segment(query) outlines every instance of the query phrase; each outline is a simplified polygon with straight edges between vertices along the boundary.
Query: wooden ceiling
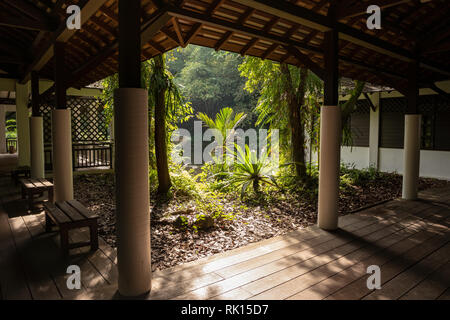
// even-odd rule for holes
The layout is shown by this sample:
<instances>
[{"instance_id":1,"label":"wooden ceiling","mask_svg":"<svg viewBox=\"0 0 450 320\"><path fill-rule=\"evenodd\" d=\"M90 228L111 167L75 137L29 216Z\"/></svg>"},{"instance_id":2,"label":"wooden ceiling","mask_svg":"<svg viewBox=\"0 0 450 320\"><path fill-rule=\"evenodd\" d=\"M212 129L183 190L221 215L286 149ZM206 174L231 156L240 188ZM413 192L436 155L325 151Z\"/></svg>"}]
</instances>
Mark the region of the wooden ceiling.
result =
<instances>
[{"instance_id":1,"label":"wooden ceiling","mask_svg":"<svg viewBox=\"0 0 450 320\"><path fill-rule=\"evenodd\" d=\"M324 73L323 50L324 32L333 28L339 32L339 75L372 83L393 87L400 91L406 89L408 63L414 61L420 63L419 79L421 87L428 87L439 81L450 79L450 1L442 0L285 0L142 0L142 61L177 47L194 44L306 67L322 77ZM69 86L79 87L88 85L118 71L118 0L0 0L0 77L15 77L23 82L29 79L31 71L38 71L41 77L53 79L53 44L57 41L66 42L66 63ZM66 28L66 7L68 3L77 4L82 8L82 29L77 31L71 31ZM366 8L374 3L382 7L382 30L368 30Z\"/></svg>"}]
</instances>

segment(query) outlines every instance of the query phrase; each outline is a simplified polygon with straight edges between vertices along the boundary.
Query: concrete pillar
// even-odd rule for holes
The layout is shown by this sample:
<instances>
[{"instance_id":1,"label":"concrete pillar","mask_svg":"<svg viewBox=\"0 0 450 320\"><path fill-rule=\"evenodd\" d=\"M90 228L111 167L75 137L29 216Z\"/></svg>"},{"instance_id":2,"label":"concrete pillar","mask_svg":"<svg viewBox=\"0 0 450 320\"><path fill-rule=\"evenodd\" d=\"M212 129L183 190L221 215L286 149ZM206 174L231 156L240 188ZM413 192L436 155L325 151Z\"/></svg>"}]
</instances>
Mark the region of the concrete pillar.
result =
<instances>
[{"instance_id":1,"label":"concrete pillar","mask_svg":"<svg viewBox=\"0 0 450 320\"><path fill-rule=\"evenodd\" d=\"M52 153L54 188L54 197L55 201L64 201L73 199L73 182L72 159L72 149L71 126L71 113L70 109L54 109L52 112Z\"/></svg>"},{"instance_id":2,"label":"concrete pillar","mask_svg":"<svg viewBox=\"0 0 450 320\"><path fill-rule=\"evenodd\" d=\"M403 179L402 199L411 200L417 199L419 179L420 159L421 115L419 114L406 114L405 117L404 152Z\"/></svg>"},{"instance_id":3,"label":"concrete pillar","mask_svg":"<svg viewBox=\"0 0 450 320\"><path fill-rule=\"evenodd\" d=\"M6 120L5 113L6 115L5 109L4 107L0 106L0 153L7 153L6 142Z\"/></svg>"},{"instance_id":4,"label":"concrete pillar","mask_svg":"<svg viewBox=\"0 0 450 320\"><path fill-rule=\"evenodd\" d=\"M30 140L31 162L31 178L45 178L45 172L44 149L43 122L43 117L39 116L31 116L30 119Z\"/></svg>"},{"instance_id":5,"label":"concrete pillar","mask_svg":"<svg viewBox=\"0 0 450 320\"><path fill-rule=\"evenodd\" d=\"M115 133L114 124L114 119L115 118L111 119L109 128L110 140L109 138L112 147L111 148L111 157L112 163L111 165L113 170L115 170L115 153L116 148L115 144L115 140L114 131Z\"/></svg>"},{"instance_id":6,"label":"concrete pillar","mask_svg":"<svg viewBox=\"0 0 450 320\"><path fill-rule=\"evenodd\" d=\"M149 292L151 288L150 224L148 163L149 159L148 148L147 90L138 88L122 88L115 91L115 125L116 157L115 162L116 168L115 172L116 182L116 218L118 241L117 256L118 254L119 292L125 296L138 296Z\"/></svg>"},{"instance_id":7,"label":"concrete pillar","mask_svg":"<svg viewBox=\"0 0 450 320\"><path fill-rule=\"evenodd\" d=\"M339 188L340 156L341 132L341 110L339 106L324 106L321 108L320 129L319 183L318 223L319 227L326 230L334 230L338 228L338 210Z\"/></svg>"},{"instance_id":8,"label":"concrete pillar","mask_svg":"<svg viewBox=\"0 0 450 320\"><path fill-rule=\"evenodd\" d=\"M370 108L370 121L369 142L369 166L374 168L379 169L379 141L380 119L380 95L381 97L380 91L369 96L372 102L375 107L375 111Z\"/></svg>"},{"instance_id":9,"label":"concrete pillar","mask_svg":"<svg viewBox=\"0 0 450 320\"><path fill-rule=\"evenodd\" d=\"M28 107L29 93L29 88L27 84L23 85L16 83L16 112L17 132L18 166L30 166L30 144L29 115Z\"/></svg>"}]
</instances>

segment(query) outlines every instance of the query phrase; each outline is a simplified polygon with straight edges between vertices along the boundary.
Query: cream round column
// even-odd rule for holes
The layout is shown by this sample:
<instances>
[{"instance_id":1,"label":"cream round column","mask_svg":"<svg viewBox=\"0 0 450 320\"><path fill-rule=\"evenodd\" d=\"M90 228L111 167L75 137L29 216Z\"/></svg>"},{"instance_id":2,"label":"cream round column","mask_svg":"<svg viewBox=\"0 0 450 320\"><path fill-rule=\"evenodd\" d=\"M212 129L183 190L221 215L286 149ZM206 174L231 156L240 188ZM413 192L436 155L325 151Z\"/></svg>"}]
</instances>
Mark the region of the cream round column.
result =
<instances>
[{"instance_id":1,"label":"cream round column","mask_svg":"<svg viewBox=\"0 0 450 320\"><path fill-rule=\"evenodd\" d=\"M30 136L31 170L31 178L45 178L44 148L43 125L43 117L39 116L31 116L30 119Z\"/></svg>"},{"instance_id":2,"label":"cream round column","mask_svg":"<svg viewBox=\"0 0 450 320\"><path fill-rule=\"evenodd\" d=\"M73 180L72 157L71 119L71 113L70 109L54 109L52 112L52 145L54 192L54 197L55 201L64 201L73 199Z\"/></svg>"},{"instance_id":3,"label":"cream round column","mask_svg":"<svg viewBox=\"0 0 450 320\"><path fill-rule=\"evenodd\" d=\"M16 82L16 110L17 132L17 139L18 161L19 166L30 166L30 144L29 137L30 139L29 124L29 112L28 108L29 94L29 85L27 84L22 85Z\"/></svg>"},{"instance_id":4,"label":"cream round column","mask_svg":"<svg viewBox=\"0 0 450 320\"><path fill-rule=\"evenodd\" d=\"M341 131L341 111L339 106L324 106L321 108L320 123L320 147L319 170L319 192L318 215L318 226L323 229L328 230L334 230L338 228L338 209L339 187L340 155Z\"/></svg>"},{"instance_id":5,"label":"cream round column","mask_svg":"<svg viewBox=\"0 0 450 320\"><path fill-rule=\"evenodd\" d=\"M148 127L147 90L138 88L120 88L115 91L115 108L114 123L116 148L115 157L116 197L116 221L118 241L117 255L119 276L118 285L119 293L124 296L138 296L147 293L151 290L151 267L150 234L149 189L148 163L149 159L148 148Z\"/></svg>"},{"instance_id":6,"label":"cream round column","mask_svg":"<svg viewBox=\"0 0 450 320\"><path fill-rule=\"evenodd\" d=\"M402 199L411 200L417 199L419 178L420 160L420 147L421 125L421 115L417 114L406 114L405 119L404 153L403 170L403 180Z\"/></svg>"},{"instance_id":7,"label":"cream round column","mask_svg":"<svg viewBox=\"0 0 450 320\"><path fill-rule=\"evenodd\" d=\"M7 153L8 151L6 145L6 128L5 107L0 105L0 153Z\"/></svg>"}]
</instances>

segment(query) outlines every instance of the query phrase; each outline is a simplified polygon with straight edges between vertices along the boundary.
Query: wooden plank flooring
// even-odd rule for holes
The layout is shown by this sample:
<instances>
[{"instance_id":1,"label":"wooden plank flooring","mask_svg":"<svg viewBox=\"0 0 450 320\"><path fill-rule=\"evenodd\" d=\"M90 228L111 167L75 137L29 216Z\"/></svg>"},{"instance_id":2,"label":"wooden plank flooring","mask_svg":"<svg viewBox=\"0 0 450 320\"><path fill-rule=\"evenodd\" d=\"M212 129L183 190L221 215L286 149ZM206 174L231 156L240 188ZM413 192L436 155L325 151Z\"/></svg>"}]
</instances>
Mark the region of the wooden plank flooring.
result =
<instances>
[{"instance_id":1,"label":"wooden plank flooring","mask_svg":"<svg viewBox=\"0 0 450 320\"><path fill-rule=\"evenodd\" d=\"M314 226L227 252L162 271L153 272L152 290L147 299L225 299L229 300L260 299L266 300L277 299L450 299L450 188L436 190L428 190L421 193L421 200L415 201L396 200L340 218L340 231L329 233ZM26 207L17 190L13 190L8 179L0 177L0 248L2 252L0 264L0 276L1 298L6 299L107 299L118 298L116 287L118 277L116 251L100 239L100 249L91 254L84 249L73 249L70 261L64 261L60 253L58 233L45 233L44 215L41 211L26 213ZM78 264L81 269L82 290L74 291L67 289L66 283L67 279L66 269L69 264ZM368 290L366 283L368 275L366 271L369 265L378 265L381 269L381 290ZM78 241L86 240L89 236L88 230L70 232L70 239Z\"/></svg>"}]
</instances>

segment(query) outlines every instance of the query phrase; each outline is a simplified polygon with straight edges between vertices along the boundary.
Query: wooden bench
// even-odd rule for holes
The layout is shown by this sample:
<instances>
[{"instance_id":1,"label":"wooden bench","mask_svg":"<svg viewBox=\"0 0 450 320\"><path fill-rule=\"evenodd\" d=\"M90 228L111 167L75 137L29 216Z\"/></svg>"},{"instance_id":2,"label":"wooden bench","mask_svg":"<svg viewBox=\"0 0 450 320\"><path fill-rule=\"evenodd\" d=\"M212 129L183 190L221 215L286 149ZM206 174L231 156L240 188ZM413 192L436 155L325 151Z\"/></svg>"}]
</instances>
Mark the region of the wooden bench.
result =
<instances>
[{"instance_id":1,"label":"wooden bench","mask_svg":"<svg viewBox=\"0 0 450 320\"><path fill-rule=\"evenodd\" d=\"M64 201L55 203L44 203L45 211L46 231L51 232L54 225L59 227L61 246L64 256L67 257L70 249L78 248L86 246L90 246L92 251L98 250L98 225L97 221L98 217L89 210L77 200L72 200L68 201ZM70 229L88 227L90 231L90 238L88 242L69 243L69 237L68 233Z\"/></svg>"},{"instance_id":2,"label":"wooden bench","mask_svg":"<svg viewBox=\"0 0 450 320\"><path fill-rule=\"evenodd\" d=\"M34 202L33 202L35 194L42 195L44 191L48 193L48 198L49 202L53 202L53 183L52 183L45 179L21 179L22 193L22 198L24 199L28 196L29 209L32 210Z\"/></svg>"},{"instance_id":3,"label":"wooden bench","mask_svg":"<svg viewBox=\"0 0 450 320\"><path fill-rule=\"evenodd\" d=\"M17 185L19 181L20 178L30 178L30 174L31 170L29 166L22 166L15 169L11 172L11 177L13 181L14 184Z\"/></svg>"}]
</instances>

